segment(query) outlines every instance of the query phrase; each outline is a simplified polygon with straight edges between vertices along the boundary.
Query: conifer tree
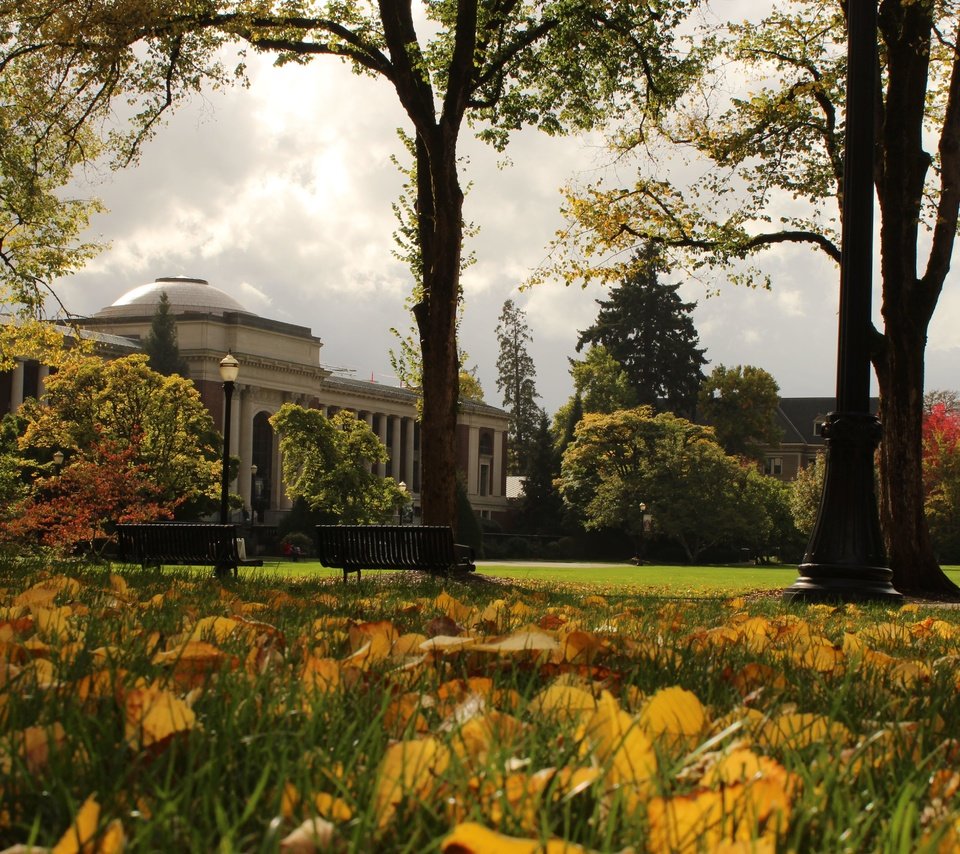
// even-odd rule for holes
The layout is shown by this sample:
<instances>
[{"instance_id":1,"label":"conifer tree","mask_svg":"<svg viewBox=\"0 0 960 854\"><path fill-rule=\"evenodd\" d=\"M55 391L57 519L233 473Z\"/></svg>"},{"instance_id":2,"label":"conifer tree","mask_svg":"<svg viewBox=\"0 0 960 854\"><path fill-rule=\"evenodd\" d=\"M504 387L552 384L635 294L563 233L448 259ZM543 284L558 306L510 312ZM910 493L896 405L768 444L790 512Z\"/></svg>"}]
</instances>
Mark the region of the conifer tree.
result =
<instances>
[{"instance_id":1,"label":"conifer tree","mask_svg":"<svg viewBox=\"0 0 960 854\"><path fill-rule=\"evenodd\" d=\"M166 291L162 291L151 322L150 330L144 341L144 350L149 358L149 365L151 369L165 376L176 374L185 377L189 376L185 362L180 358L175 320L170 313L170 303Z\"/></svg>"},{"instance_id":2,"label":"conifer tree","mask_svg":"<svg viewBox=\"0 0 960 854\"><path fill-rule=\"evenodd\" d=\"M637 262L619 285L611 289L609 299L596 301L600 308L595 324L580 333L577 350L588 344L602 345L620 365L635 390L639 404L652 406L656 411L670 411L690 417L695 411L698 390L704 378L702 367L706 362L691 315L696 304L683 302L677 292L679 284L663 284L657 279L663 265L655 248L648 245L638 253Z\"/></svg>"},{"instance_id":3,"label":"conifer tree","mask_svg":"<svg viewBox=\"0 0 960 854\"><path fill-rule=\"evenodd\" d=\"M525 312L508 299L504 303L496 331L499 347L497 386L503 395L503 404L510 414L508 466L508 473L514 475L524 474L527 468L533 439L542 412L536 402L535 366L526 346L532 339L526 320Z\"/></svg>"},{"instance_id":4,"label":"conifer tree","mask_svg":"<svg viewBox=\"0 0 960 854\"><path fill-rule=\"evenodd\" d=\"M524 490L520 508L520 521L523 530L529 533L544 534L554 534L563 530L564 509L562 498L553 483L560 473L560 458L555 449L546 413L541 412L537 427L531 442L531 452L524 481Z\"/></svg>"}]
</instances>

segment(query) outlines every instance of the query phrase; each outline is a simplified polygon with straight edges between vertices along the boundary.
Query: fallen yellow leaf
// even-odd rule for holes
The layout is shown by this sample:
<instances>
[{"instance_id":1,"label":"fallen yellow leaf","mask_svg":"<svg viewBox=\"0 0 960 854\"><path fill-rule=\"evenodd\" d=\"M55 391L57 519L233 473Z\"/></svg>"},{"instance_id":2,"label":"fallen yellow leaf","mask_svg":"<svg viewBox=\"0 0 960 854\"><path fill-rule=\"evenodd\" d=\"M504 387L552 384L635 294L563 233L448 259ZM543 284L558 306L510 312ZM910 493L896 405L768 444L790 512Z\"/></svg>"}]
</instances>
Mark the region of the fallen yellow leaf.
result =
<instances>
[{"instance_id":1,"label":"fallen yellow leaf","mask_svg":"<svg viewBox=\"0 0 960 854\"><path fill-rule=\"evenodd\" d=\"M577 844L555 839L542 843L538 840L517 838L498 833L474 822L466 822L457 825L441 843L442 854L585 854L586 849Z\"/></svg>"},{"instance_id":2,"label":"fallen yellow leaf","mask_svg":"<svg viewBox=\"0 0 960 854\"><path fill-rule=\"evenodd\" d=\"M620 709L614 697L609 692L603 691L595 711L589 714L585 727L585 733L599 762L607 768L607 775L613 783L641 784L657 772L657 758L649 737L627 712Z\"/></svg>"},{"instance_id":3,"label":"fallen yellow leaf","mask_svg":"<svg viewBox=\"0 0 960 854\"><path fill-rule=\"evenodd\" d=\"M552 651L560 648L556 638L543 632L537 631L515 632L503 638L474 643L471 647L472 650L503 654L533 651Z\"/></svg>"},{"instance_id":4,"label":"fallen yellow leaf","mask_svg":"<svg viewBox=\"0 0 960 854\"><path fill-rule=\"evenodd\" d=\"M419 739L405 741L389 746L378 768L373 807L380 829L386 827L392 819L399 804L408 797L425 797L433 787L437 779L448 767L450 759L449 750L432 736Z\"/></svg>"},{"instance_id":5,"label":"fallen yellow leaf","mask_svg":"<svg viewBox=\"0 0 960 854\"><path fill-rule=\"evenodd\" d=\"M155 684L144 688L135 688L128 693L125 699L125 736L128 743L135 748L146 748L158 745L177 734L191 730L196 726L196 716L188 705L171 692L163 689Z\"/></svg>"},{"instance_id":6,"label":"fallen yellow leaf","mask_svg":"<svg viewBox=\"0 0 960 854\"><path fill-rule=\"evenodd\" d=\"M640 716L640 723L648 733L656 737L663 737L670 745L680 745L695 741L706 729L708 725L707 713L697 696L688 690L675 686L658 690L643 706Z\"/></svg>"},{"instance_id":7,"label":"fallen yellow leaf","mask_svg":"<svg viewBox=\"0 0 960 854\"><path fill-rule=\"evenodd\" d=\"M595 710L598 702L589 691L575 686L562 684L553 684L542 690L532 698L529 707L532 713L536 715L554 718L562 721L576 719L580 717L583 713Z\"/></svg>"},{"instance_id":8,"label":"fallen yellow leaf","mask_svg":"<svg viewBox=\"0 0 960 854\"><path fill-rule=\"evenodd\" d=\"M83 804L78 811L71 826L51 850L51 854L79 854L79 852L88 850L96 833L100 814L100 806L92 794Z\"/></svg>"}]
</instances>

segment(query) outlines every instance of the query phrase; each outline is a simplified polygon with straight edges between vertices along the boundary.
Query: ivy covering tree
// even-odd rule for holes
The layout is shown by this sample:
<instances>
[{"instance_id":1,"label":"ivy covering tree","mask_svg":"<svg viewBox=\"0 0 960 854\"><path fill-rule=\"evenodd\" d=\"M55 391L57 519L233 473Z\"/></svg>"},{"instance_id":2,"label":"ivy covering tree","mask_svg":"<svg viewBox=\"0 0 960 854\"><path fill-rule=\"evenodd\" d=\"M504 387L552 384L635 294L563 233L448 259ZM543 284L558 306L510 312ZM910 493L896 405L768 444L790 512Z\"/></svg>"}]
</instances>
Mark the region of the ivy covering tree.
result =
<instances>
[{"instance_id":1,"label":"ivy covering tree","mask_svg":"<svg viewBox=\"0 0 960 854\"><path fill-rule=\"evenodd\" d=\"M769 278L749 264L784 243L808 246L839 264L846 82L846 4L837 0L790 0L761 21L728 24L703 33L692 49L702 68L701 81L677 106L654 117L642 116L618 141L620 175L628 150L638 153L639 175L634 183L571 189L566 210L571 220L565 250L555 254L557 269L571 280L615 281L635 270L637 262L622 263L633 247L657 244L680 267L725 272L735 281L769 284ZM879 68L876 76L874 176L878 201L882 329L873 329L870 353L880 389L879 417L885 431L879 454L880 518L894 586L904 593L958 592L937 565L925 519L922 456L924 356L928 330L952 262L960 205L960 19L956 3L938 0L879 0ZM695 186L672 182L656 165L677 162L685 153L698 163ZM741 81L729 96L731 79Z\"/></svg>"},{"instance_id":2,"label":"ivy covering tree","mask_svg":"<svg viewBox=\"0 0 960 854\"><path fill-rule=\"evenodd\" d=\"M595 324L580 333L577 345L578 352L587 344L601 345L620 366L629 382L639 404L692 417L695 411L697 394L704 376L702 370L706 362L691 315L696 303L683 303L678 293L679 285L660 283L657 273L662 272L657 251L651 244L638 254L638 262L617 286L611 288L609 299L596 301L600 308Z\"/></svg>"},{"instance_id":3,"label":"ivy covering tree","mask_svg":"<svg viewBox=\"0 0 960 854\"><path fill-rule=\"evenodd\" d=\"M114 134L121 162L128 162L156 128L162 114L208 84L225 84L228 45L274 54L279 64L304 63L318 56L334 56L393 88L414 133L415 232L421 267L414 310L423 362L422 438L424 458L422 493L425 522L447 524L455 523L456 424L459 368L456 328L464 221L457 142L467 121L482 138L503 149L512 131L532 125L552 134L593 127L628 101L656 113L676 95L688 70L688 57L674 47L674 32L691 0L615 1L598 5L590 0L449 0L415 4L410 0L374 4L214 0L197 4L142 3L138 0L83 4L25 0L0 7L0 70L26 66L50 103L70 105L88 125L110 118L117 99L133 117L130 135Z\"/></svg>"},{"instance_id":4,"label":"ivy covering tree","mask_svg":"<svg viewBox=\"0 0 960 854\"><path fill-rule=\"evenodd\" d=\"M151 321L151 327L143 343L143 349L148 354L150 368L165 376L176 374L184 377L188 377L188 370L179 352L176 324L170 312L170 302L166 291L162 291Z\"/></svg>"},{"instance_id":5,"label":"ivy covering tree","mask_svg":"<svg viewBox=\"0 0 960 854\"><path fill-rule=\"evenodd\" d=\"M508 474L515 475L525 474L529 465L534 437L540 418L541 411L536 401L539 396L536 390L534 362L526 346L533 339L526 321L525 312L509 299L504 302L496 330L499 348L497 385L503 396L503 405L510 415L508 434Z\"/></svg>"},{"instance_id":6,"label":"ivy covering tree","mask_svg":"<svg viewBox=\"0 0 960 854\"><path fill-rule=\"evenodd\" d=\"M328 419L320 411L286 403L269 420L279 437L283 479L287 496L294 500L303 499L311 509L334 515L342 524L370 524L387 522L396 515L407 498L392 477L381 478L371 471L373 464L387 462L388 451L367 424L348 411L341 410Z\"/></svg>"},{"instance_id":7,"label":"ivy covering tree","mask_svg":"<svg viewBox=\"0 0 960 854\"><path fill-rule=\"evenodd\" d=\"M778 384L767 371L750 365L728 368L719 364L705 380L699 392L697 410L698 420L713 427L719 442L728 454L762 461L764 447L779 446L783 434L777 419L780 398Z\"/></svg>"}]
</instances>

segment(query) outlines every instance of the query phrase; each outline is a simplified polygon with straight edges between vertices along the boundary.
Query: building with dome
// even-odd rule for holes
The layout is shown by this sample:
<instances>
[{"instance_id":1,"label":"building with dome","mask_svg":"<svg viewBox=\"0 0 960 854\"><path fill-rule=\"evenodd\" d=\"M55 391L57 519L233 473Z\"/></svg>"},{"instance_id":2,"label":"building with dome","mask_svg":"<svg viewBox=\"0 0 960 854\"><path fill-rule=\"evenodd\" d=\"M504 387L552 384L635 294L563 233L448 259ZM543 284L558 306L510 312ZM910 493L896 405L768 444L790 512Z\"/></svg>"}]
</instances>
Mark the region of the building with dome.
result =
<instances>
[{"instance_id":1,"label":"building with dome","mask_svg":"<svg viewBox=\"0 0 960 854\"><path fill-rule=\"evenodd\" d=\"M282 489L279 443L267 419L287 402L322 410L326 416L345 409L365 420L389 451L389 462L378 467L378 473L404 483L412 495L415 516L419 511L420 473L420 432L417 420L416 393L410 389L338 377L320 364L321 341L309 328L263 317L251 312L228 293L197 277L164 277L131 290L93 316L78 321L83 333L95 337L108 358L140 349L140 343L148 334L161 295L165 291L176 326L180 356L217 426L224 424L224 397L218 363L229 351L241 362L231 410L231 453L240 459L239 477L230 490L239 493L256 520L273 525L292 505ZM464 400L458 420L457 437L458 458L472 506L482 517L495 518L507 510L505 461L508 414L501 409ZM15 411L25 397L41 395L47 370L36 362L21 362L14 371L0 377L0 412Z\"/></svg>"}]
</instances>

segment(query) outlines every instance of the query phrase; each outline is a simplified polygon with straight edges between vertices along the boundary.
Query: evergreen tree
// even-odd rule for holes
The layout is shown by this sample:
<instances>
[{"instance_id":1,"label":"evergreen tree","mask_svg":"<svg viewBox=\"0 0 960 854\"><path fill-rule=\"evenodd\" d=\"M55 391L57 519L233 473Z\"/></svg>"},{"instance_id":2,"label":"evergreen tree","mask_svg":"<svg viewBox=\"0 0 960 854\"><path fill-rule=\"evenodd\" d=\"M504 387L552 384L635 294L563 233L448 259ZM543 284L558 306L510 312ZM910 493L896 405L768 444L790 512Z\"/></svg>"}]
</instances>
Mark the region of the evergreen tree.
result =
<instances>
[{"instance_id":1,"label":"evergreen tree","mask_svg":"<svg viewBox=\"0 0 960 854\"><path fill-rule=\"evenodd\" d=\"M634 266L620 285L611 289L609 299L596 301L600 308L595 324L580 333L577 350L588 344L602 345L620 365L632 384L639 404L688 416L694 415L698 390L703 380L704 350L698 346L699 337L690 315L696 304L683 302L677 293L679 285L662 284L657 278L663 267L655 248L647 246L639 253Z\"/></svg>"},{"instance_id":2,"label":"evergreen tree","mask_svg":"<svg viewBox=\"0 0 960 854\"><path fill-rule=\"evenodd\" d=\"M524 482L524 492L520 507L520 525L525 532L539 534L555 534L563 529L564 508L561 496L554 485L554 481L560 474L560 458L555 449L546 413L542 412L531 445L531 452Z\"/></svg>"},{"instance_id":3,"label":"evergreen tree","mask_svg":"<svg viewBox=\"0 0 960 854\"><path fill-rule=\"evenodd\" d=\"M143 344L144 350L148 355L150 368L159 373L166 376L177 374L184 377L188 377L188 370L179 353L175 320L170 313L170 303L166 291L162 291L151 322L150 330Z\"/></svg>"},{"instance_id":4,"label":"evergreen tree","mask_svg":"<svg viewBox=\"0 0 960 854\"><path fill-rule=\"evenodd\" d=\"M508 466L508 473L514 475L523 474L526 470L531 452L533 438L542 412L536 402L535 367L532 359L527 350L527 342L532 340L524 311L508 299L503 306L496 332L499 345L498 372L497 385L503 396L503 404L510 414Z\"/></svg>"}]
</instances>

